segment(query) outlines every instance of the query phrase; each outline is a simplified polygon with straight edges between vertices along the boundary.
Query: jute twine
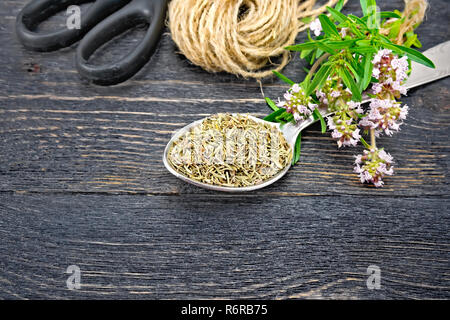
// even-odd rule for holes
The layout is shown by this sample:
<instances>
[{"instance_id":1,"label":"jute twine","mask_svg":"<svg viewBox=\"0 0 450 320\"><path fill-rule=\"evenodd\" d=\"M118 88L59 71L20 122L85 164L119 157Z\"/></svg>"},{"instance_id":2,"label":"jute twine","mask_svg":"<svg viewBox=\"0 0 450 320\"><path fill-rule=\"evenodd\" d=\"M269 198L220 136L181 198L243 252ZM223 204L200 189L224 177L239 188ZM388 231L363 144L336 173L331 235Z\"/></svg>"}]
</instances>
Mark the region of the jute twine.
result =
<instances>
[{"instance_id":1,"label":"jute twine","mask_svg":"<svg viewBox=\"0 0 450 320\"><path fill-rule=\"evenodd\" d=\"M414 30L414 26L421 23L424 19L428 4L427 0L405 0L405 7L402 16L405 20L400 27L399 33L395 42L398 44L403 44L405 39L405 33ZM385 29L381 32L386 35L389 34L389 29ZM391 19L387 22L394 22L396 19Z\"/></svg>"},{"instance_id":2,"label":"jute twine","mask_svg":"<svg viewBox=\"0 0 450 320\"><path fill-rule=\"evenodd\" d=\"M338 0L330 0L322 6L315 8L316 0L172 0L169 5L169 26L173 39L182 53L193 63L210 72L226 72L247 78L254 78L259 79L272 75L273 67L269 70L259 70L272 63L271 58L279 57L278 63L274 69L278 71L284 68L290 59L290 53L284 47L294 44L297 34L309 26L301 21L308 17L311 21L326 10L326 6L334 6ZM423 15L426 8L426 0L404 0L412 13L417 5L423 6ZM415 24L418 16L422 22L423 16L417 14L410 19L404 30Z\"/></svg>"}]
</instances>

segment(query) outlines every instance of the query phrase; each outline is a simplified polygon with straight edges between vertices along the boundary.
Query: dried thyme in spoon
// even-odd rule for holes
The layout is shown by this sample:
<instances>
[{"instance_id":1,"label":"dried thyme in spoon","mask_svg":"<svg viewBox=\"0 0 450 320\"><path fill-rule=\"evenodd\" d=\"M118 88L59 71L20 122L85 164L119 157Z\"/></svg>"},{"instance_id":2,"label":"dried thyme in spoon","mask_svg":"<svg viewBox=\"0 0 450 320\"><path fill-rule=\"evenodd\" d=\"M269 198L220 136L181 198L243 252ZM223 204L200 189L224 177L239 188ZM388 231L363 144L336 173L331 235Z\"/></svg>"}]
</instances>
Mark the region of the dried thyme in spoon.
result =
<instances>
[{"instance_id":1,"label":"dried thyme in spoon","mask_svg":"<svg viewBox=\"0 0 450 320\"><path fill-rule=\"evenodd\" d=\"M177 171L188 178L207 184L228 187L243 187L257 185L271 178L291 163L292 155L292 148L278 129L269 123L255 120L252 116L237 114L216 114L203 120L199 125L193 127L175 140L169 150L168 157L169 164Z\"/></svg>"}]
</instances>

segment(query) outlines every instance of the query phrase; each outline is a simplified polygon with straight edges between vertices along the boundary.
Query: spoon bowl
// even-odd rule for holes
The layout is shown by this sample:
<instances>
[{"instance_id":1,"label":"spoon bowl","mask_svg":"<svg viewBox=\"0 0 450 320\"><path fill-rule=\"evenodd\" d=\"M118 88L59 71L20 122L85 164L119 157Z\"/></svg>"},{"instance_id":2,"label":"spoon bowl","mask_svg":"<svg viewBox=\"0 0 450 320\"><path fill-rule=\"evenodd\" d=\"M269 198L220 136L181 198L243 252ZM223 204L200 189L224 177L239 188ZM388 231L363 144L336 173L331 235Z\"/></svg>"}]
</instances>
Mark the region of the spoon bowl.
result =
<instances>
[{"instance_id":1,"label":"spoon bowl","mask_svg":"<svg viewBox=\"0 0 450 320\"><path fill-rule=\"evenodd\" d=\"M244 192L251 191L263 188L275 182L285 175L291 166L291 162L276 174L270 178L258 184L242 187L231 187L208 184L189 178L175 170L168 161L169 152L173 143L177 140L192 128L201 124L206 118L204 118L193 122L180 129L174 134L164 150L163 161L164 165L168 171L178 178L189 183L206 189L225 192ZM281 124L269 122L250 115L248 117L256 122L268 124L282 132L291 147L291 152L293 152L293 146L295 142L293 143L287 138L284 131L279 129Z\"/></svg>"}]
</instances>

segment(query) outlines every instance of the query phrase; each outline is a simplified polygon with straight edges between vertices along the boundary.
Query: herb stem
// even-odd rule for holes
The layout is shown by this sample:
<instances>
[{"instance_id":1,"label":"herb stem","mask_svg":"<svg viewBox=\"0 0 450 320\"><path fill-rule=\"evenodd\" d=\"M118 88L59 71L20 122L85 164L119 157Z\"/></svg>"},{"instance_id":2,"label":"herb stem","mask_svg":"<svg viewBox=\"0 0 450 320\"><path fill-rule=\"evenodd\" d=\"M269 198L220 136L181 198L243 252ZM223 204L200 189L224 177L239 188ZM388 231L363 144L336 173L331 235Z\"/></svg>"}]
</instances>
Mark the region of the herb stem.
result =
<instances>
[{"instance_id":1,"label":"herb stem","mask_svg":"<svg viewBox=\"0 0 450 320\"><path fill-rule=\"evenodd\" d=\"M377 149L376 148L376 144L375 129L370 129L371 143L371 148Z\"/></svg>"},{"instance_id":2,"label":"herb stem","mask_svg":"<svg viewBox=\"0 0 450 320\"><path fill-rule=\"evenodd\" d=\"M331 55L329 53L325 53L314 63L309 72L307 76L309 78L313 77L312 76L315 72L321 63Z\"/></svg>"}]
</instances>

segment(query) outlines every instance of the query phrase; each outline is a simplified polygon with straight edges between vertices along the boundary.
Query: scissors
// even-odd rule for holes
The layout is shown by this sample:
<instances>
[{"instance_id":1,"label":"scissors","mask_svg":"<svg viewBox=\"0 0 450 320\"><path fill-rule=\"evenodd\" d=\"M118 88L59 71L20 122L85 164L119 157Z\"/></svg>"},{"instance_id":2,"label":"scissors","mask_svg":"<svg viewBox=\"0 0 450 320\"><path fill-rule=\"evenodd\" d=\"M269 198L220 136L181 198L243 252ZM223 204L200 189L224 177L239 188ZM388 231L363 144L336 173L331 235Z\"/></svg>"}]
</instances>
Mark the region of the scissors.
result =
<instances>
[{"instance_id":1,"label":"scissors","mask_svg":"<svg viewBox=\"0 0 450 320\"><path fill-rule=\"evenodd\" d=\"M82 76L99 85L108 85L117 84L128 79L138 72L150 59L154 52L164 28L168 0L34 0L25 6L19 14L16 21L16 31L19 41L28 49L43 52L52 51L67 47L81 40L78 46L76 54L76 68ZM142 41L134 48L132 52L119 61L100 66L96 66L88 64L89 59L97 49L115 37L132 28L143 23L149 25L146 34ZM42 33L34 31L37 25L50 17L72 5L79 5L90 2L94 3L80 16L80 29L74 29L65 28L59 30Z\"/></svg>"}]
</instances>

